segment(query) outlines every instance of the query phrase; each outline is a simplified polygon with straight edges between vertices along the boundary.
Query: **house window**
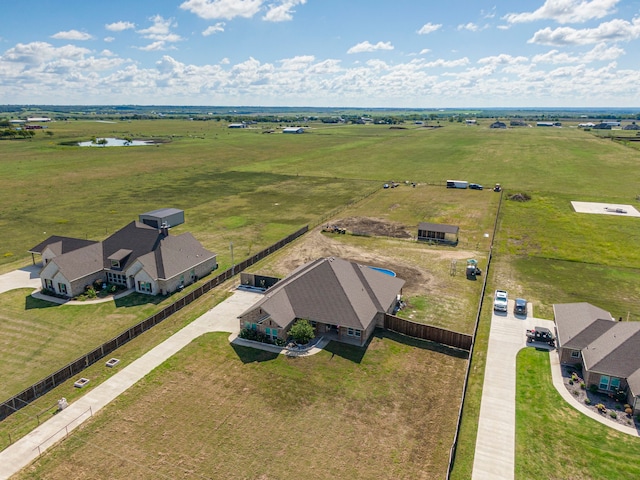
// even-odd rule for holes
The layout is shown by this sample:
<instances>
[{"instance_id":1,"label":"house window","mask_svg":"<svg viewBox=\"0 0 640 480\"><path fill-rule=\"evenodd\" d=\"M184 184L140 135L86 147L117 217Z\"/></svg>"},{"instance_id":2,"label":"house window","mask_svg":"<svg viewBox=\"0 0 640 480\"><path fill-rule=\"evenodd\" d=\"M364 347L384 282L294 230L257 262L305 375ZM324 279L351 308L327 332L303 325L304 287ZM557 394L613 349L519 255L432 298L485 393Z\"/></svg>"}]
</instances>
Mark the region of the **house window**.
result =
<instances>
[{"instance_id":1,"label":"house window","mask_svg":"<svg viewBox=\"0 0 640 480\"><path fill-rule=\"evenodd\" d=\"M142 292L152 293L152 286L150 282L146 282L138 281L138 290Z\"/></svg>"},{"instance_id":2,"label":"house window","mask_svg":"<svg viewBox=\"0 0 640 480\"><path fill-rule=\"evenodd\" d=\"M361 337L361 330L349 327L347 330L347 335L350 336Z\"/></svg>"},{"instance_id":3,"label":"house window","mask_svg":"<svg viewBox=\"0 0 640 480\"><path fill-rule=\"evenodd\" d=\"M58 283L58 289L61 294L67 294L67 285L63 283Z\"/></svg>"},{"instance_id":4,"label":"house window","mask_svg":"<svg viewBox=\"0 0 640 480\"><path fill-rule=\"evenodd\" d=\"M612 377L610 383L610 390L618 390L620 386L620 379L615 377Z\"/></svg>"},{"instance_id":5,"label":"house window","mask_svg":"<svg viewBox=\"0 0 640 480\"><path fill-rule=\"evenodd\" d=\"M246 321L244 323L244 328L246 329L250 329L251 327L251 323Z\"/></svg>"},{"instance_id":6,"label":"house window","mask_svg":"<svg viewBox=\"0 0 640 480\"><path fill-rule=\"evenodd\" d=\"M571 351L571 357L576 359L580 358L580 351L576 350L572 350L574 351Z\"/></svg>"},{"instance_id":7,"label":"house window","mask_svg":"<svg viewBox=\"0 0 640 480\"><path fill-rule=\"evenodd\" d=\"M126 286L127 284L125 275L109 272L107 272L107 279L108 283L122 285Z\"/></svg>"},{"instance_id":8,"label":"house window","mask_svg":"<svg viewBox=\"0 0 640 480\"><path fill-rule=\"evenodd\" d=\"M252 323L251 325L251 329L253 330L257 330L257 325L256 323Z\"/></svg>"},{"instance_id":9,"label":"house window","mask_svg":"<svg viewBox=\"0 0 640 480\"><path fill-rule=\"evenodd\" d=\"M45 279L45 288L49 290L53 290L53 283L51 279Z\"/></svg>"},{"instance_id":10,"label":"house window","mask_svg":"<svg viewBox=\"0 0 640 480\"><path fill-rule=\"evenodd\" d=\"M599 388L601 390L607 390L609 389L610 377L606 375L601 375L600 379Z\"/></svg>"},{"instance_id":11,"label":"house window","mask_svg":"<svg viewBox=\"0 0 640 480\"><path fill-rule=\"evenodd\" d=\"M112 258L111 263L111 267L114 268L120 268L120 264L119 260L113 260Z\"/></svg>"}]
</instances>

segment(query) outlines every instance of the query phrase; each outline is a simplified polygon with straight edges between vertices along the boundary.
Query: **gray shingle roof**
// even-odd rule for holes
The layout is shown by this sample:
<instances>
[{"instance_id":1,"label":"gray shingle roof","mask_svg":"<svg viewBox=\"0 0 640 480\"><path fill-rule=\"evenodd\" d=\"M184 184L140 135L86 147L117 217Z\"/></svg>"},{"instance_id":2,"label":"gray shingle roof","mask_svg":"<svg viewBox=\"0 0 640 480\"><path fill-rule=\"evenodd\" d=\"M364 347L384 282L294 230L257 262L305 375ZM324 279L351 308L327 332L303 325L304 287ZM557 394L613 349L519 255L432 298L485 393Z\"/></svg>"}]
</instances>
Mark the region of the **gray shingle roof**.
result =
<instances>
[{"instance_id":1,"label":"gray shingle roof","mask_svg":"<svg viewBox=\"0 0 640 480\"><path fill-rule=\"evenodd\" d=\"M582 302L583 303L553 304L555 322L557 329L559 346L577 349L581 349L594 339L597 338L597 332L592 334L585 333L581 340L579 335L598 319L613 322L611 314L604 310L588 303ZM600 322L595 328L602 332L606 331L608 324Z\"/></svg>"},{"instance_id":2,"label":"gray shingle roof","mask_svg":"<svg viewBox=\"0 0 640 480\"><path fill-rule=\"evenodd\" d=\"M100 243L94 243L58 256L53 260L58 266L62 274L68 279L72 281L101 270L114 270L111 265L111 259L120 261L120 267L116 271L123 271L130 267L139 258L148 273L156 279L169 279L194 267L214 257L215 254L207 250L189 233L184 233L178 236L164 235L157 229L136 221L133 221Z\"/></svg>"},{"instance_id":3,"label":"gray shingle roof","mask_svg":"<svg viewBox=\"0 0 640 480\"><path fill-rule=\"evenodd\" d=\"M585 366L588 370L624 378L628 377L640 368L640 322L612 322L613 326L601 335L582 350L583 357Z\"/></svg>"},{"instance_id":4,"label":"gray shingle roof","mask_svg":"<svg viewBox=\"0 0 640 480\"><path fill-rule=\"evenodd\" d=\"M60 272L70 281L74 281L81 278L99 271L103 270L103 266L102 247L100 243L93 244L56 257L52 260L58 267Z\"/></svg>"},{"instance_id":5,"label":"gray shingle roof","mask_svg":"<svg viewBox=\"0 0 640 480\"><path fill-rule=\"evenodd\" d=\"M80 239L68 237L54 235L28 250L29 253L34 253L41 254L48 246L57 256L93 244L97 243L96 241Z\"/></svg>"},{"instance_id":6,"label":"gray shingle roof","mask_svg":"<svg viewBox=\"0 0 640 480\"><path fill-rule=\"evenodd\" d=\"M365 330L375 318L377 312L385 312L392 305L405 282L403 280L343 259L330 257L316 260L297 269L290 275L266 291L264 298L240 316L261 307L280 327L285 328L296 318L303 318L314 321Z\"/></svg>"},{"instance_id":7,"label":"gray shingle roof","mask_svg":"<svg viewBox=\"0 0 640 480\"><path fill-rule=\"evenodd\" d=\"M457 234L459 230L458 226L443 224L430 223L426 222L421 222L418 226L418 230L424 230L429 231L446 233Z\"/></svg>"}]
</instances>

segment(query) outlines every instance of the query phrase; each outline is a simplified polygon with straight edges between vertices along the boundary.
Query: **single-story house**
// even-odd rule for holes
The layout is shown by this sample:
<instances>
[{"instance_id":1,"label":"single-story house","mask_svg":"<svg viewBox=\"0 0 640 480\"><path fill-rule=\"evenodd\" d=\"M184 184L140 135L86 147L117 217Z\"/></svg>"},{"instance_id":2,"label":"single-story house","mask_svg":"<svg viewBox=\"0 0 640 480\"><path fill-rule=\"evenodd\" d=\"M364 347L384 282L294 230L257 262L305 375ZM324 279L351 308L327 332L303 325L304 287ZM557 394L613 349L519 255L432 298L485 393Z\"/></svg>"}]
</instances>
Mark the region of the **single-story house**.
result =
<instances>
[{"instance_id":1,"label":"single-story house","mask_svg":"<svg viewBox=\"0 0 640 480\"><path fill-rule=\"evenodd\" d=\"M426 241L444 243L457 244L458 242L459 227L453 225L439 224L424 222L418 224L418 233L417 238L421 241Z\"/></svg>"},{"instance_id":2,"label":"single-story house","mask_svg":"<svg viewBox=\"0 0 640 480\"><path fill-rule=\"evenodd\" d=\"M634 121L630 124L628 124L623 127L623 130L640 130L640 126Z\"/></svg>"},{"instance_id":3,"label":"single-story house","mask_svg":"<svg viewBox=\"0 0 640 480\"><path fill-rule=\"evenodd\" d=\"M582 366L584 382L589 389L594 384L600 392L612 394L621 390L627 392L627 401L633 408L635 413L640 413L640 322L618 322L613 319L610 313L588 303L553 304L556 325L558 350L561 364L578 364Z\"/></svg>"},{"instance_id":4,"label":"single-story house","mask_svg":"<svg viewBox=\"0 0 640 480\"><path fill-rule=\"evenodd\" d=\"M492 123L489 128L496 129L506 129L507 127L506 123L499 121L495 121L497 122Z\"/></svg>"},{"instance_id":5,"label":"single-story house","mask_svg":"<svg viewBox=\"0 0 640 480\"><path fill-rule=\"evenodd\" d=\"M232 123L228 125L228 128L247 128L247 127L246 123L242 122L244 123Z\"/></svg>"},{"instance_id":6,"label":"single-story house","mask_svg":"<svg viewBox=\"0 0 640 480\"><path fill-rule=\"evenodd\" d=\"M68 297L75 297L97 281L132 288L139 292L153 295L170 293L207 275L217 268L216 255L206 249L189 233L171 236L167 227L158 229L137 221L133 221L103 241L99 242L55 236L50 237L30 250L32 254L41 254L43 265L40 275L43 288Z\"/></svg>"},{"instance_id":7,"label":"single-story house","mask_svg":"<svg viewBox=\"0 0 640 480\"><path fill-rule=\"evenodd\" d=\"M346 343L364 345L377 326L384 326L384 314L393 312L405 281L365 266L340 258L329 257L315 260L304 265L293 271L290 275L266 290L264 297L238 317L241 329L247 328L259 331L273 339L286 339L290 328L297 319L308 319L314 327L317 334Z\"/></svg>"},{"instance_id":8,"label":"single-story house","mask_svg":"<svg viewBox=\"0 0 640 480\"><path fill-rule=\"evenodd\" d=\"M304 129L301 127L285 127L282 132L284 133L295 134L299 134L304 133Z\"/></svg>"}]
</instances>

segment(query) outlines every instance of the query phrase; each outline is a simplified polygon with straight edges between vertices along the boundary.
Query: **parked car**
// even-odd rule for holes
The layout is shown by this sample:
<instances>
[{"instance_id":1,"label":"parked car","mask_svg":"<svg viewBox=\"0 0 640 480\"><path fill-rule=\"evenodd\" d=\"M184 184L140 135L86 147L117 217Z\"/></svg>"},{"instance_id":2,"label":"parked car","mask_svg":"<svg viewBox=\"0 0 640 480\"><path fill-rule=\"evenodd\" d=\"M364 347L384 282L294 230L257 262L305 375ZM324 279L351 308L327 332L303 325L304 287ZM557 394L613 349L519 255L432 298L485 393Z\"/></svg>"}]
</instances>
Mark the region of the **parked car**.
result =
<instances>
[{"instance_id":1,"label":"parked car","mask_svg":"<svg viewBox=\"0 0 640 480\"><path fill-rule=\"evenodd\" d=\"M496 290L494 298L494 311L501 312L507 312L508 306L508 293L503 290Z\"/></svg>"},{"instance_id":2,"label":"parked car","mask_svg":"<svg viewBox=\"0 0 640 480\"><path fill-rule=\"evenodd\" d=\"M536 326L534 329L528 330L526 331L527 343L540 342L549 344L549 346L554 347L555 345L555 339L552 333L548 328Z\"/></svg>"},{"instance_id":3,"label":"parked car","mask_svg":"<svg viewBox=\"0 0 640 480\"><path fill-rule=\"evenodd\" d=\"M474 183L470 183L468 187L470 189L479 190L483 190L483 186L479 184Z\"/></svg>"},{"instance_id":4,"label":"parked car","mask_svg":"<svg viewBox=\"0 0 640 480\"><path fill-rule=\"evenodd\" d=\"M526 316L527 314L527 301L524 299L520 298L516 298L514 308L514 313L515 315L519 315Z\"/></svg>"}]
</instances>

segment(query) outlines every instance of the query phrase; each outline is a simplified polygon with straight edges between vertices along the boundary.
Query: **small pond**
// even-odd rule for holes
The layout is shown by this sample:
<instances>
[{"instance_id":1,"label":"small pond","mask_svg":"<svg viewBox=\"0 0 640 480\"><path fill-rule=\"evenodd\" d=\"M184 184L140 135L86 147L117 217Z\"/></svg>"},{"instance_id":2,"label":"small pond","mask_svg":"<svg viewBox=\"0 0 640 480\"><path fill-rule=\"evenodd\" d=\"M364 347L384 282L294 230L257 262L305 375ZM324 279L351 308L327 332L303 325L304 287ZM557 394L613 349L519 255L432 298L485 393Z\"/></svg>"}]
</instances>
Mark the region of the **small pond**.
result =
<instances>
[{"instance_id":1,"label":"small pond","mask_svg":"<svg viewBox=\"0 0 640 480\"><path fill-rule=\"evenodd\" d=\"M114 138L107 138L109 137L103 139L106 140L106 144L102 145L103 144L93 143L92 141L80 142L77 144L82 147L116 147L137 146L154 145L154 142L150 141L146 141L134 140L130 141L122 139ZM97 138L96 141L102 140L101 138Z\"/></svg>"}]
</instances>

